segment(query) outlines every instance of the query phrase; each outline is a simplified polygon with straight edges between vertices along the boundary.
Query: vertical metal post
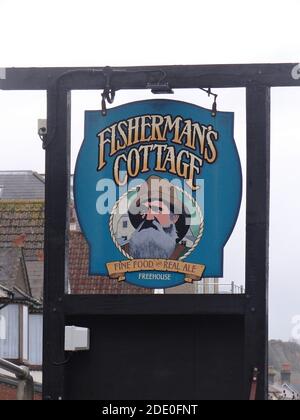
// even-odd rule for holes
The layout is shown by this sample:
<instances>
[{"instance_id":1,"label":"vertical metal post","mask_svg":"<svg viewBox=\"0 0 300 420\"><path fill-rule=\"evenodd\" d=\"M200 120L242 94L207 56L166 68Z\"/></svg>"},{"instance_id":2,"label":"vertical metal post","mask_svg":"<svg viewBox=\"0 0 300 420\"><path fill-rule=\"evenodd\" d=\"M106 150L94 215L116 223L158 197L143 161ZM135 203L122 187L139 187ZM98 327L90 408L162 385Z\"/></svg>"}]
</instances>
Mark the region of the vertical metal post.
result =
<instances>
[{"instance_id":1,"label":"vertical metal post","mask_svg":"<svg viewBox=\"0 0 300 420\"><path fill-rule=\"evenodd\" d=\"M18 382L17 391L17 400L22 400L29 401L34 399L34 382L32 376L30 375L30 371L28 367L23 367L21 368L25 371L20 375L16 375L19 380Z\"/></svg>"},{"instance_id":2,"label":"vertical metal post","mask_svg":"<svg viewBox=\"0 0 300 420\"><path fill-rule=\"evenodd\" d=\"M262 400L267 398L267 354L268 332L268 279L269 257L269 214L270 172L270 89L264 86L253 85L247 88L247 203L246 226L246 290L247 306L245 318L245 394L249 399L254 368L258 368L257 399Z\"/></svg>"},{"instance_id":3,"label":"vertical metal post","mask_svg":"<svg viewBox=\"0 0 300 420\"><path fill-rule=\"evenodd\" d=\"M54 85L47 93L47 116L48 144L46 148L45 214L45 265L44 288L44 326L43 399L64 399L64 366L63 362L65 358L64 347L64 314L62 306L63 297L65 290L65 278L67 254L68 222L69 196L69 181L70 171L69 167L70 151L70 93L62 86Z\"/></svg>"},{"instance_id":4,"label":"vertical metal post","mask_svg":"<svg viewBox=\"0 0 300 420\"><path fill-rule=\"evenodd\" d=\"M231 294L234 294L235 292L235 283L233 282L231 282Z\"/></svg>"}]
</instances>

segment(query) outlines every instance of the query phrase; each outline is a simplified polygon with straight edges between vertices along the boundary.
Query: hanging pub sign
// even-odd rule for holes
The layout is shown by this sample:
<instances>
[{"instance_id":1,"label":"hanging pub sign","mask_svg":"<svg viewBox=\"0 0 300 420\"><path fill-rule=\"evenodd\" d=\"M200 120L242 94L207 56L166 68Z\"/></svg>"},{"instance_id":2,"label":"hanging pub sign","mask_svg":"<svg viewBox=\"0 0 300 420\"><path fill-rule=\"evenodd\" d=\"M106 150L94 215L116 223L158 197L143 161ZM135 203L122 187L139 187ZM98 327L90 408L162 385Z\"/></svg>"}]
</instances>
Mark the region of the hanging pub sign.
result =
<instances>
[{"instance_id":1,"label":"hanging pub sign","mask_svg":"<svg viewBox=\"0 0 300 420\"><path fill-rule=\"evenodd\" d=\"M214 117L211 111L192 104L176 101L158 99L130 103L109 110L105 117L98 111L86 111L85 116L85 138L78 156L75 173L74 188L76 209L82 231L89 245L90 255L89 267L91 275L107 276L136 285L149 288L167 288L199 280L205 277L223 277L223 249L232 232L238 216L242 193L242 178L240 161L233 136L234 114L229 112L218 112Z\"/></svg>"}]
</instances>

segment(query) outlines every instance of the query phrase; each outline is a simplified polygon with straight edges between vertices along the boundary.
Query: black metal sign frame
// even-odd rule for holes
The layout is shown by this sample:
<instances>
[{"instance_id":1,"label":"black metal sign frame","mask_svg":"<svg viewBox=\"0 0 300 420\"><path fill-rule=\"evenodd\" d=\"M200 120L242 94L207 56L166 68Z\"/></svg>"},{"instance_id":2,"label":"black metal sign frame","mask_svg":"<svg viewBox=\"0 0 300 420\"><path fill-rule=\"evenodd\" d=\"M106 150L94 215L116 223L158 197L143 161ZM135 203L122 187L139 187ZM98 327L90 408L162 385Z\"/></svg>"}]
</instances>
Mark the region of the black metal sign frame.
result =
<instances>
[{"instance_id":1,"label":"black metal sign frame","mask_svg":"<svg viewBox=\"0 0 300 420\"><path fill-rule=\"evenodd\" d=\"M67 247L70 163L70 90L107 89L107 72L105 68L26 68L6 69L4 78L0 79L0 90L47 90L47 117L48 131L46 151L45 270L44 297L44 370L43 385L44 399L64 399L66 395L65 382L65 369L64 334L65 320L67 316L114 315L241 315L245 321L244 352L245 356L243 378L244 387L243 394L245 399L249 398L254 369L258 369L257 399L266 399L267 371L268 304L269 197L270 175L270 88L277 86L300 86L300 80L291 76L297 64L285 64L141 67L112 68L110 82L114 89L145 89L162 78L167 81L170 88L246 88L247 136L247 198L246 221L246 294L228 296L220 295L111 295L65 295L66 268L67 264L66 251Z\"/></svg>"}]
</instances>

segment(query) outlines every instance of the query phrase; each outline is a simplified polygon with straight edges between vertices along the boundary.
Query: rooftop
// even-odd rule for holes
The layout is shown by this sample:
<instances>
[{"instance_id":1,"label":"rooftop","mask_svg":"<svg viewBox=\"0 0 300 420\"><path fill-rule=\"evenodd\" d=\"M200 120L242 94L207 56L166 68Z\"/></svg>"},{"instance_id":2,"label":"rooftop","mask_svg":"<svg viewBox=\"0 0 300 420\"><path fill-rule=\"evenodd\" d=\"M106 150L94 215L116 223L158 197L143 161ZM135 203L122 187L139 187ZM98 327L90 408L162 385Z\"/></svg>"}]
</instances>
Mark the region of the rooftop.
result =
<instances>
[{"instance_id":1,"label":"rooftop","mask_svg":"<svg viewBox=\"0 0 300 420\"><path fill-rule=\"evenodd\" d=\"M17 248L0 248L0 282L2 291L4 290L8 291L12 293L18 297L24 297L18 293L18 289L30 295L30 288L27 275L23 254L21 249Z\"/></svg>"},{"instance_id":2,"label":"rooftop","mask_svg":"<svg viewBox=\"0 0 300 420\"><path fill-rule=\"evenodd\" d=\"M22 268L25 277L29 278L30 288L19 285L22 290L27 293L31 292L32 296L36 299L41 300L43 293L43 259L44 237L44 201L34 200L0 200L0 258L1 260L0 283L5 286L8 280L14 282L17 274L20 270L20 264L23 264Z\"/></svg>"},{"instance_id":3,"label":"rooftop","mask_svg":"<svg viewBox=\"0 0 300 420\"><path fill-rule=\"evenodd\" d=\"M38 260L44 246L44 201L8 200L0 200L0 248L21 247L24 249L24 255L26 259L30 258L34 260Z\"/></svg>"},{"instance_id":4,"label":"rooftop","mask_svg":"<svg viewBox=\"0 0 300 420\"><path fill-rule=\"evenodd\" d=\"M0 199L44 199L45 189L45 183L43 177L32 171L0 171Z\"/></svg>"},{"instance_id":5,"label":"rooftop","mask_svg":"<svg viewBox=\"0 0 300 420\"><path fill-rule=\"evenodd\" d=\"M108 277L96 276L89 276L89 249L82 233L77 231L70 231L69 271L71 292L74 294L149 294L153 293L153 290L136 287L125 282L120 282L117 280L109 279Z\"/></svg>"}]
</instances>

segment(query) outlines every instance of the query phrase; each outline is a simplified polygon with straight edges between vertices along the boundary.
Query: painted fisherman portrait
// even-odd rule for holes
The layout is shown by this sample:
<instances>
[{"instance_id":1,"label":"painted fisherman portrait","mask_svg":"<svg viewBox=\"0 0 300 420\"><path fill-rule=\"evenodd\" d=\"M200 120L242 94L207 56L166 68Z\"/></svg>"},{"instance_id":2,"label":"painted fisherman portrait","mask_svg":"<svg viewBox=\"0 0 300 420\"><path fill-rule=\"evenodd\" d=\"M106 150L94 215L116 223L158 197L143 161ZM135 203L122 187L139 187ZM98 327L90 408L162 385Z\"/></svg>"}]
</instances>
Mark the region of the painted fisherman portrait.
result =
<instances>
[{"instance_id":1,"label":"painted fisherman portrait","mask_svg":"<svg viewBox=\"0 0 300 420\"><path fill-rule=\"evenodd\" d=\"M183 240L188 232L190 227L190 220L188 212L184 207L183 202L178 199L176 187L168 181L157 176L151 176L138 188L136 197L130 206L128 212L129 220L134 229L133 233L123 248L133 259L179 259L188 249L186 242Z\"/></svg>"}]
</instances>

